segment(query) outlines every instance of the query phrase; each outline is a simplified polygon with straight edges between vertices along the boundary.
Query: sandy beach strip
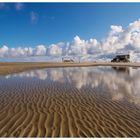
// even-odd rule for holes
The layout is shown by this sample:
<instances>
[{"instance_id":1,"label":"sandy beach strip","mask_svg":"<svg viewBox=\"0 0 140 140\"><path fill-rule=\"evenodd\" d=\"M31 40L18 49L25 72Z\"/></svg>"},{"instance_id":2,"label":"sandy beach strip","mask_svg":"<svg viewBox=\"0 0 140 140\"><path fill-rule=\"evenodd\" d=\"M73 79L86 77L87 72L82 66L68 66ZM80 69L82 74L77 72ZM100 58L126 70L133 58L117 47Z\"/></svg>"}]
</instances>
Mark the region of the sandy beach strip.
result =
<instances>
[{"instance_id":1,"label":"sandy beach strip","mask_svg":"<svg viewBox=\"0 0 140 140\"><path fill-rule=\"evenodd\" d=\"M119 63L103 62L88 62L74 63L70 63L54 62L50 62L52 63L46 62L0 62L0 75L4 75L14 73L21 72L27 70L38 69L45 68L49 68L66 67L80 67L97 66L123 66L136 67L140 67L140 63Z\"/></svg>"}]
</instances>

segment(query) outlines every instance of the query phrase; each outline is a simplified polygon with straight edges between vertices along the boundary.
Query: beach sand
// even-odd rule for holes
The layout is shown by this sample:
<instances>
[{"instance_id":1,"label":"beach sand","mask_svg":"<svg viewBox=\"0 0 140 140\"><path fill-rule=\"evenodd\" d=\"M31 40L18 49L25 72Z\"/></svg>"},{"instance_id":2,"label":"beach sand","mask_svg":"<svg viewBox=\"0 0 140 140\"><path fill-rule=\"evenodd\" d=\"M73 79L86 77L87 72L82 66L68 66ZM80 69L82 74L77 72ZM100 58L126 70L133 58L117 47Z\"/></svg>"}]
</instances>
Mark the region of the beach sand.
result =
<instances>
[{"instance_id":1,"label":"beach sand","mask_svg":"<svg viewBox=\"0 0 140 140\"><path fill-rule=\"evenodd\" d=\"M70 63L54 62L48 63L50 62L0 62L0 75L10 74L12 73L21 72L27 70L35 69L48 68L66 67L80 67L97 66L127 66L136 67L140 67L140 63L119 63L103 62L89 62L73 63L74 62Z\"/></svg>"},{"instance_id":2,"label":"beach sand","mask_svg":"<svg viewBox=\"0 0 140 140\"><path fill-rule=\"evenodd\" d=\"M9 82L4 87L6 80L3 80L2 84L0 84L0 137L140 137L140 110L132 105L117 102L110 100L87 88L80 90L80 91L72 86L66 84L62 85L57 83L50 83L38 81L34 81L30 80L26 81L17 80L15 83Z\"/></svg>"},{"instance_id":3,"label":"beach sand","mask_svg":"<svg viewBox=\"0 0 140 140\"><path fill-rule=\"evenodd\" d=\"M48 81L43 81L34 79L19 79L13 80L12 78L7 81L7 79L2 79L0 82L0 137L140 137L140 109L136 106L132 104L125 102L121 102L110 100L105 96L103 96L87 86L79 90L71 84ZM11 66L14 69L7 70L7 72L15 72L17 67L20 67L20 63L18 66ZM10 67L9 63L8 67ZM13 71L11 70L16 69Z\"/></svg>"}]
</instances>

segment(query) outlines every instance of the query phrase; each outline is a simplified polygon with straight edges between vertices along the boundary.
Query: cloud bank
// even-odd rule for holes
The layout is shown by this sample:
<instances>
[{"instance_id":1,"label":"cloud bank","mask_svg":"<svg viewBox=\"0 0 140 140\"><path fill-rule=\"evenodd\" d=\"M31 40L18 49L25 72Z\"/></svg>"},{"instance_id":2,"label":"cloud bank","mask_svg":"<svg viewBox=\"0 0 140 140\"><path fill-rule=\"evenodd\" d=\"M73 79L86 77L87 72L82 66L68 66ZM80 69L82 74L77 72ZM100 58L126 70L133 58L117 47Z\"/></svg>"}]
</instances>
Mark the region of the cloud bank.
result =
<instances>
[{"instance_id":1,"label":"cloud bank","mask_svg":"<svg viewBox=\"0 0 140 140\"><path fill-rule=\"evenodd\" d=\"M82 39L78 36L75 36L73 40L70 42L60 42L56 44L52 44L48 46L43 45L39 45L34 48L30 47L21 47L11 48L5 45L3 45L0 49L0 58L13 57L13 58L18 57L29 57L27 58L34 56L44 56L49 57L53 60L52 58L56 58L57 57L61 58L61 56L76 56L80 57L82 61L104 60L111 60L116 54L125 53L130 53L131 55L131 61L139 61L140 55L140 19L129 24L124 30L122 26L110 25L110 30L105 38L99 41L95 38L87 40ZM32 15L33 20L35 20L33 15Z\"/></svg>"}]
</instances>

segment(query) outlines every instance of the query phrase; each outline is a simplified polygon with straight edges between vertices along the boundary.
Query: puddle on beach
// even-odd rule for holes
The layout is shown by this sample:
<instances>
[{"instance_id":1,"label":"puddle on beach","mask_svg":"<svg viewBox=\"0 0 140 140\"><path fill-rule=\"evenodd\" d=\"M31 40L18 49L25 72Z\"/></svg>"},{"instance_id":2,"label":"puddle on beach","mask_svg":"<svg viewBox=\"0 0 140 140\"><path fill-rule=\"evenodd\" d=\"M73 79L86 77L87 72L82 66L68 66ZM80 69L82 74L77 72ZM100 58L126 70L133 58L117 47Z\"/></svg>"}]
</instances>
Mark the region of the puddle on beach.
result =
<instances>
[{"instance_id":1,"label":"puddle on beach","mask_svg":"<svg viewBox=\"0 0 140 140\"><path fill-rule=\"evenodd\" d=\"M53 68L34 70L26 71L21 73L11 74L4 76L0 76L0 136L15 137L86 137L140 137L140 87L140 68L124 67L118 67L100 66L98 67L86 67L64 68Z\"/></svg>"},{"instance_id":2,"label":"puddle on beach","mask_svg":"<svg viewBox=\"0 0 140 140\"><path fill-rule=\"evenodd\" d=\"M11 80L11 85L15 83L15 81L19 81L22 82L23 80L28 83L28 79L30 82L35 81L32 83L34 83L39 80L42 82L44 81L46 83L51 82L51 83L55 82L55 84L59 83L59 87L62 84L69 84L79 90L83 88L88 88L93 89L93 90L98 92L98 94L105 94L103 95L109 97L113 100L121 100L125 99L136 104L140 105L140 93L139 95L140 87L140 69L138 69L130 67L104 67L100 66L98 67L88 67L80 68L82 67L72 68L53 68L45 69L33 70L20 73L7 75L3 77L0 78L1 79L8 79L4 82L10 82Z\"/></svg>"}]
</instances>

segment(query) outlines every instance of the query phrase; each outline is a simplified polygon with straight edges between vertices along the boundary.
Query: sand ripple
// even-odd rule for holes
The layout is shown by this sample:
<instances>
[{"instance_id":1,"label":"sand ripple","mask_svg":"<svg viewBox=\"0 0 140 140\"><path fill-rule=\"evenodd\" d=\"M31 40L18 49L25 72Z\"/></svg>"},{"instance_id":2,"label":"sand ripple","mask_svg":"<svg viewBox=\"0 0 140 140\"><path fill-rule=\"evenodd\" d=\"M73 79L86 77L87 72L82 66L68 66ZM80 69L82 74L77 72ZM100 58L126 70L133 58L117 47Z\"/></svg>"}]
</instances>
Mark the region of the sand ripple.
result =
<instances>
[{"instance_id":1,"label":"sand ripple","mask_svg":"<svg viewBox=\"0 0 140 140\"><path fill-rule=\"evenodd\" d=\"M86 87L78 89L71 84L48 81L49 80L43 81L36 79L29 78L21 79L7 79L1 79L0 88L0 136L3 137L140 137L140 108L135 105L128 102L124 102L114 101L106 97L99 94L93 89Z\"/></svg>"}]
</instances>

